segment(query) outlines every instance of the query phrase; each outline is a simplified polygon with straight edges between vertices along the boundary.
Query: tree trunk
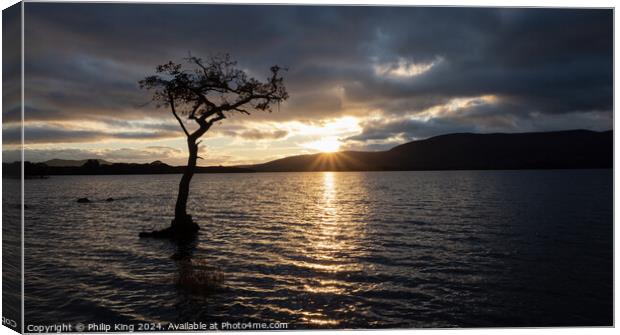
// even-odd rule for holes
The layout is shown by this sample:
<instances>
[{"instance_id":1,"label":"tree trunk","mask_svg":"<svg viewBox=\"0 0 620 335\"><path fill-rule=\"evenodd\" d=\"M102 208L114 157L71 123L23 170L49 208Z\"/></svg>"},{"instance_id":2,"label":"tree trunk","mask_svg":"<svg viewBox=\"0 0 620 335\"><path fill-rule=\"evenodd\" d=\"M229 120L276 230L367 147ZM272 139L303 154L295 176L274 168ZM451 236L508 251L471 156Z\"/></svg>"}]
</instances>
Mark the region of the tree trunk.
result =
<instances>
[{"instance_id":1,"label":"tree trunk","mask_svg":"<svg viewBox=\"0 0 620 335\"><path fill-rule=\"evenodd\" d=\"M198 156L198 145L195 140L200 136L188 136L188 142L189 154L188 163L180 182L178 195L175 210L175 216L171 223L171 226L163 230L148 232L140 232L139 237L170 238L179 238L183 239L194 236L198 232L199 227L192 219L191 215L188 215L186 210L191 180L195 172L196 164ZM202 134L207 130L201 130Z\"/></svg>"},{"instance_id":2,"label":"tree trunk","mask_svg":"<svg viewBox=\"0 0 620 335\"><path fill-rule=\"evenodd\" d=\"M181 229L191 228L195 225L192 220L190 215L187 214L187 202L189 194L190 182L195 172L198 155L198 146L193 138L189 137L188 142L189 156L187 165L179 185L179 190L175 208L175 217L171 225Z\"/></svg>"}]
</instances>

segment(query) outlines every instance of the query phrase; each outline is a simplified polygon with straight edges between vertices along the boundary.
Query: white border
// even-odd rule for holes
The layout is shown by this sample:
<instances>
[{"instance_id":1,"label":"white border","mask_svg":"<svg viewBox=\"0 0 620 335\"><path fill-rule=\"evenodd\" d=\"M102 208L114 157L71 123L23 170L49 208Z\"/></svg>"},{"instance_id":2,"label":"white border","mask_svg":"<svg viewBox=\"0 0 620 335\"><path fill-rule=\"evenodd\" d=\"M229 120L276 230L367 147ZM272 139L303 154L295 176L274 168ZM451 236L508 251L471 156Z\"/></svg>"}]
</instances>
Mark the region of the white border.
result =
<instances>
[{"instance_id":1,"label":"white border","mask_svg":"<svg viewBox=\"0 0 620 335\"><path fill-rule=\"evenodd\" d=\"M385 1L357 0L265 0L261 1L257 0L221 0L217 1L175 0L162 1L156 0L136 0L132 1L122 0L96 0L92 1L82 0L25 0L25 2L64 2L73 3L77 2L90 3L177 3L214 4L297 4L320 5L363 5L386 6L394 5L401 6L471 6L494 7L585 7L589 8L594 7L599 7L608 8L615 7L615 1L605 0L593 0L589 1L569 0L542 0L538 1L526 0L499 1L495 0L434 0L387 0ZM2 0L2 2L7 4L16 3L16 1Z\"/></svg>"}]
</instances>

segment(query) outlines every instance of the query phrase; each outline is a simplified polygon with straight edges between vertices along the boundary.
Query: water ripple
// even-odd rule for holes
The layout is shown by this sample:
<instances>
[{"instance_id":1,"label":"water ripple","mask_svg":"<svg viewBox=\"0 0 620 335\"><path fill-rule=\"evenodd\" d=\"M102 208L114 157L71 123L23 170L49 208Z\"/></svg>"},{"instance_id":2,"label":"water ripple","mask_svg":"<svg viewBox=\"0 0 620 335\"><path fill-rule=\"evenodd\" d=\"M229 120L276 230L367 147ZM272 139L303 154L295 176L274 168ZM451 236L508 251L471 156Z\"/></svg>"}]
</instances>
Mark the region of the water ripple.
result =
<instances>
[{"instance_id":1,"label":"water ripple","mask_svg":"<svg viewBox=\"0 0 620 335\"><path fill-rule=\"evenodd\" d=\"M612 319L612 174L610 170L582 171L499 171L331 173L282 173L215 175L197 175L193 181L189 209L202 227L198 242L182 250L170 241L138 239L137 232L165 226L171 221L179 176L60 176L26 182L26 323L74 322L159 322L230 321L289 322L292 328L350 328L573 325L609 325ZM181 270L173 256L185 251L223 272L224 288L205 297L175 287L174 279ZM77 204L79 196L94 199L95 203ZM113 203L101 200L113 196Z\"/></svg>"}]
</instances>

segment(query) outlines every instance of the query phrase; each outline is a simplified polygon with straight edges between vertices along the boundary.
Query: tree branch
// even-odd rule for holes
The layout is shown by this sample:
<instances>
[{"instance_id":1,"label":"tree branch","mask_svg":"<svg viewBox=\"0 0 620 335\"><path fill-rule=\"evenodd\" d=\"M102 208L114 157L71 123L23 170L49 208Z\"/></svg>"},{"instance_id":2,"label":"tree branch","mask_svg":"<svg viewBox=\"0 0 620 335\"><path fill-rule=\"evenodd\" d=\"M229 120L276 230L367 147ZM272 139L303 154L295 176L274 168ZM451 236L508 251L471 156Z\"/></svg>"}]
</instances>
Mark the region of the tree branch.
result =
<instances>
[{"instance_id":1,"label":"tree branch","mask_svg":"<svg viewBox=\"0 0 620 335\"><path fill-rule=\"evenodd\" d=\"M209 125L210 126L217 122L226 118L226 117L222 112L218 113L218 116L211 119L210 119L208 123Z\"/></svg>"},{"instance_id":2,"label":"tree branch","mask_svg":"<svg viewBox=\"0 0 620 335\"><path fill-rule=\"evenodd\" d=\"M174 100L171 92L168 92L169 97L169 101L171 108L172 112L174 116L177 120L181 126L186 136L189 137L190 135L186 128L184 124L176 112L176 110L174 104Z\"/></svg>"},{"instance_id":3,"label":"tree branch","mask_svg":"<svg viewBox=\"0 0 620 335\"><path fill-rule=\"evenodd\" d=\"M190 135L188 139L194 141L198 139L208 131L212 125L212 123L206 121L206 114L199 116L199 118L198 118L193 119L198 123L199 127L199 128Z\"/></svg>"},{"instance_id":4,"label":"tree branch","mask_svg":"<svg viewBox=\"0 0 620 335\"><path fill-rule=\"evenodd\" d=\"M182 65L170 62L157 66L155 75L146 77L139 82L141 88L154 89L153 100L158 101L158 106L170 105L173 116L177 119L191 146L215 124L229 116L227 113L237 112L248 115L255 111L270 110L270 105L287 99L288 95L283 84L283 79L277 75L282 68L275 66L271 67L271 75L263 82L247 76L243 70L236 68L236 62L230 60L228 55L221 57L213 57L206 63L190 54L187 60L194 67L192 71L183 70ZM199 128L190 133L180 116L185 116L197 123Z\"/></svg>"},{"instance_id":5,"label":"tree branch","mask_svg":"<svg viewBox=\"0 0 620 335\"><path fill-rule=\"evenodd\" d=\"M195 115L197 111L200 107L203 104L200 102L196 102L191 112L189 113L188 118L189 119L194 119L196 118Z\"/></svg>"},{"instance_id":6,"label":"tree branch","mask_svg":"<svg viewBox=\"0 0 620 335\"><path fill-rule=\"evenodd\" d=\"M241 113L248 115L250 115L250 111L249 113L247 110L240 108L235 108L233 109Z\"/></svg>"}]
</instances>

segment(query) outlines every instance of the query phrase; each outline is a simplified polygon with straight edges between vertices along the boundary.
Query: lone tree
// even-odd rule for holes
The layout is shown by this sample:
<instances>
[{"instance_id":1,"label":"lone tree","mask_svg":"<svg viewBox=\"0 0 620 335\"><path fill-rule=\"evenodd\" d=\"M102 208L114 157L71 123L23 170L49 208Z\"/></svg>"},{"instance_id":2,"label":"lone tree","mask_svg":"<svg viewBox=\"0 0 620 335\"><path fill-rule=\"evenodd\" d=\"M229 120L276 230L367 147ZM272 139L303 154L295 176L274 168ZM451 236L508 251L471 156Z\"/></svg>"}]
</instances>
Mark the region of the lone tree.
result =
<instances>
[{"instance_id":1,"label":"lone tree","mask_svg":"<svg viewBox=\"0 0 620 335\"><path fill-rule=\"evenodd\" d=\"M156 74L145 78L139 82L141 88L153 91L153 100L157 103L157 107L168 107L186 136L189 155L187 165L179 185L179 190L175 208L175 215L170 227L163 230L140 234L140 236L165 237L176 237L194 234L198 231L199 227L187 213L187 203L191 180L195 172L198 157L199 140L214 124L226 118L232 113L249 114L254 111L271 111L272 105L284 101L288 96L281 74L282 68L273 65L270 69L271 73L265 82L250 77L242 70L237 67L237 63L230 59L229 55L211 57L207 60L191 56L186 59L186 67L171 61L156 67ZM186 123L194 124L191 130Z\"/></svg>"}]
</instances>

